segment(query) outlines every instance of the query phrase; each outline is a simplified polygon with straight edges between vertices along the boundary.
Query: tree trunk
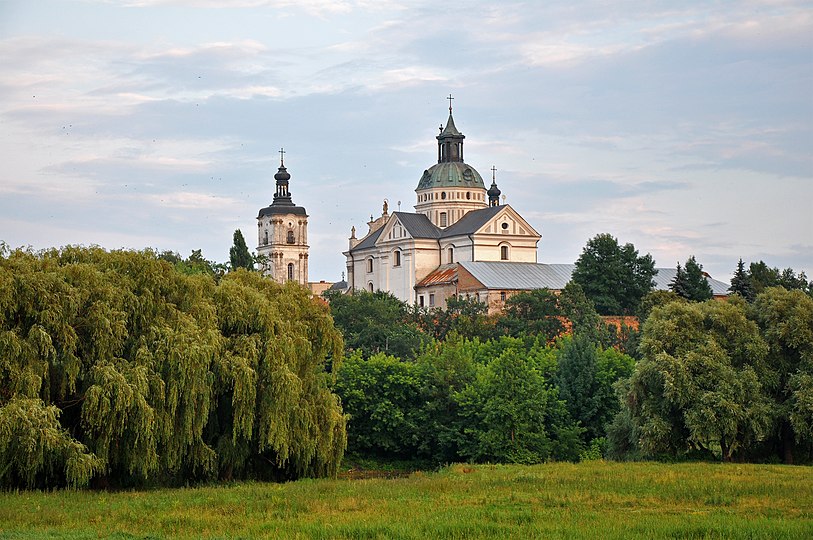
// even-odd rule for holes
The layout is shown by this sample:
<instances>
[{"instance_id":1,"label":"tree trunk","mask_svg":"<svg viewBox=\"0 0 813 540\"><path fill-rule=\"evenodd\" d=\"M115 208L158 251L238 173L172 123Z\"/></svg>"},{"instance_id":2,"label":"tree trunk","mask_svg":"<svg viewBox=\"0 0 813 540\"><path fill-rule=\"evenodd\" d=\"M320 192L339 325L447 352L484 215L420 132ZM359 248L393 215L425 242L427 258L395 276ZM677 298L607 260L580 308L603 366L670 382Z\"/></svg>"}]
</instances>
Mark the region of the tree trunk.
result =
<instances>
[{"instance_id":1,"label":"tree trunk","mask_svg":"<svg viewBox=\"0 0 813 540\"><path fill-rule=\"evenodd\" d=\"M795 442L792 430L787 421L783 421L780 428L784 463L789 465L794 463L793 454Z\"/></svg>"},{"instance_id":2,"label":"tree trunk","mask_svg":"<svg viewBox=\"0 0 813 540\"><path fill-rule=\"evenodd\" d=\"M726 442L725 437L721 437L720 442L722 457L723 461L727 462L731 461L730 451L730 447Z\"/></svg>"}]
</instances>

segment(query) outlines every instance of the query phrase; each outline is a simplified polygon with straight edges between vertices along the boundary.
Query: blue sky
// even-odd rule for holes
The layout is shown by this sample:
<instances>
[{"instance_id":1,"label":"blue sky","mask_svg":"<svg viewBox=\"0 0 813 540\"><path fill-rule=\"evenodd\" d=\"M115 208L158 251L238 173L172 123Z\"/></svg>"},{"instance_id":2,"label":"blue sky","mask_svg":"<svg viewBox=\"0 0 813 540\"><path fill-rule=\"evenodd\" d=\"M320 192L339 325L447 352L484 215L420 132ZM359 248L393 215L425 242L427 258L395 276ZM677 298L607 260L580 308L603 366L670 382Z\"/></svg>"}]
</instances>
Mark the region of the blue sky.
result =
<instances>
[{"instance_id":1,"label":"blue sky","mask_svg":"<svg viewBox=\"0 0 813 540\"><path fill-rule=\"evenodd\" d=\"M489 179L492 165L506 199L541 233L539 262L573 263L589 238L605 231L653 256L659 266L672 266L693 254L714 277L727 279L740 259L813 272L813 6L809 1L634 2L630 1L462 2L363 0L260 0L0 1L0 239L12 246L47 247L82 243L107 247L170 249L185 255L200 248L208 259L226 261L236 227L256 246L256 211L272 201L279 147L285 147L293 199L310 213L310 280L339 280L351 225L360 230L387 198L391 208L412 211L418 179L436 160L436 129L447 117L445 96L453 93L456 126L466 135L465 160Z\"/></svg>"}]
</instances>

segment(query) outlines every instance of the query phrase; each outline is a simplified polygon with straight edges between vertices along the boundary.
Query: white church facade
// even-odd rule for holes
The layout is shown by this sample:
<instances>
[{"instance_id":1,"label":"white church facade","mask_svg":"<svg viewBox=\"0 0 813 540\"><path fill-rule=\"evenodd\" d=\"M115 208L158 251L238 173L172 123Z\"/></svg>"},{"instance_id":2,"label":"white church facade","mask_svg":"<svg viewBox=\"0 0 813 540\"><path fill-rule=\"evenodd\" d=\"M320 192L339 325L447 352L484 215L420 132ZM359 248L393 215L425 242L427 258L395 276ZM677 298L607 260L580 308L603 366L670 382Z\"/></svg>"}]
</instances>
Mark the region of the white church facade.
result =
<instances>
[{"instance_id":1,"label":"white church facade","mask_svg":"<svg viewBox=\"0 0 813 540\"><path fill-rule=\"evenodd\" d=\"M537 263L537 247L541 236L521 215L508 205L500 204L500 192L492 175L492 185L487 190L480 174L463 160L463 144L465 136L456 128L450 106L447 124L437 137L438 145L437 163L424 171L417 185L415 212L389 212L386 202L380 217L369 222L367 234L358 239L353 227L346 256L348 290L387 291L403 301L427 307L445 307L445 299L457 293L455 286L443 286L443 276L456 275L459 263L479 261L498 263Z\"/></svg>"}]
</instances>

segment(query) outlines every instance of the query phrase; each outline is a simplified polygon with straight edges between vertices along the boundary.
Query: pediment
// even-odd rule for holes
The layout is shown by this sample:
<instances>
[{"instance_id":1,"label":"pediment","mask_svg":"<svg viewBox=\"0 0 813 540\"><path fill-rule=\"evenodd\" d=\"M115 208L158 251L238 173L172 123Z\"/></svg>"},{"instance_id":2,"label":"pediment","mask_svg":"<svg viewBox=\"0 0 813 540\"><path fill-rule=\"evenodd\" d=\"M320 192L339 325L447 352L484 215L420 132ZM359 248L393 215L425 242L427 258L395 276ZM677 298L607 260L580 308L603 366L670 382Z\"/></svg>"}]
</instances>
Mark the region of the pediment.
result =
<instances>
[{"instance_id":1,"label":"pediment","mask_svg":"<svg viewBox=\"0 0 813 540\"><path fill-rule=\"evenodd\" d=\"M479 228L474 234L502 235L519 236L537 238L541 238L541 236L522 216L509 206L505 204L499 212Z\"/></svg>"},{"instance_id":2,"label":"pediment","mask_svg":"<svg viewBox=\"0 0 813 540\"><path fill-rule=\"evenodd\" d=\"M385 224L381 235L380 235L377 243L397 242L409 239L413 239L407 228L402 222L397 215L393 214L386 224Z\"/></svg>"}]
</instances>

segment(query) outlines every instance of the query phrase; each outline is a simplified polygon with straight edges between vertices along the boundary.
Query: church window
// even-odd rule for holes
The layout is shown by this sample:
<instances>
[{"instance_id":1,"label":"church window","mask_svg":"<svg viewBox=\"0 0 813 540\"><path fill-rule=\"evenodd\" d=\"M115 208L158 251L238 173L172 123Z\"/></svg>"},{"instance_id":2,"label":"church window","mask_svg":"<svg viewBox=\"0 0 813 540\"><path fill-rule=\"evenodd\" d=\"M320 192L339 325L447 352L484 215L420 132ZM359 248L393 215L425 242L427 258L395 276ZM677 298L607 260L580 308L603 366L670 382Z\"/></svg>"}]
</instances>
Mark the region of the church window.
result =
<instances>
[{"instance_id":1,"label":"church window","mask_svg":"<svg viewBox=\"0 0 813 540\"><path fill-rule=\"evenodd\" d=\"M368 291L372 293L373 291L374 293L374 287L372 282L368 282Z\"/></svg>"},{"instance_id":2,"label":"church window","mask_svg":"<svg viewBox=\"0 0 813 540\"><path fill-rule=\"evenodd\" d=\"M429 294L429 306L432 307L435 305L435 295L433 294Z\"/></svg>"},{"instance_id":3,"label":"church window","mask_svg":"<svg viewBox=\"0 0 813 540\"><path fill-rule=\"evenodd\" d=\"M446 199L446 192L442 192L441 195L441 199L444 200Z\"/></svg>"},{"instance_id":4,"label":"church window","mask_svg":"<svg viewBox=\"0 0 813 540\"><path fill-rule=\"evenodd\" d=\"M373 271L373 261L372 257L371 257L366 260L367 271L368 273L372 273Z\"/></svg>"},{"instance_id":5,"label":"church window","mask_svg":"<svg viewBox=\"0 0 813 540\"><path fill-rule=\"evenodd\" d=\"M292 230L288 230L287 233L287 243L292 244L296 243L295 242L295 238L294 231Z\"/></svg>"},{"instance_id":6,"label":"church window","mask_svg":"<svg viewBox=\"0 0 813 540\"><path fill-rule=\"evenodd\" d=\"M501 227L503 230L507 230L509 227L508 223L507 222L503 222L501 225Z\"/></svg>"},{"instance_id":7,"label":"church window","mask_svg":"<svg viewBox=\"0 0 813 540\"><path fill-rule=\"evenodd\" d=\"M447 213L445 212L441 212L440 215L440 227L446 227L447 225Z\"/></svg>"},{"instance_id":8,"label":"church window","mask_svg":"<svg viewBox=\"0 0 813 540\"><path fill-rule=\"evenodd\" d=\"M466 199L469 200L471 199L471 194L472 193L468 192L466 194Z\"/></svg>"},{"instance_id":9,"label":"church window","mask_svg":"<svg viewBox=\"0 0 813 540\"><path fill-rule=\"evenodd\" d=\"M424 297L425 296L421 295L419 297L419 305L420 307L424 307Z\"/></svg>"},{"instance_id":10,"label":"church window","mask_svg":"<svg viewBox=\"0 0 813 540\"><path fill-rule=\"evenodd\" d=\"M448 263L454 263L454 248L453 246L448 248Z\"/></svg>"},{"instance_id":11,"label":"church window","mask_svg":"<svg viewBox=\"0 0 813 540\"><path fill-rule=\"evenodd\" d=\"M500 294L500 300L503 302L507 301L506 300L506 292L504 291L503 290Z\"/></svg>"},{"instance_id":12,"label":"church window","mask_svg":"<svg viewBox=\"0 0 813 540\"><path fill-rule=\"evenodd\" d=\"M502 245L500 248L501 260L509 260L509 246L507 245Z\"/></svg>"},{"instance_id":13,"label":"church window","mask_svg":"<svg viewBox=\"0 0 813 540\"><path fill-rule=\"evenodd\" d=\"M288 280L293 280L294 278L294 265L293 263L289 263L287 267L288 273Z\"/></svg>"},{"instance_id":14,"label":"church window","mask_svg":"<svg viewBox=\"0 0 813 540\"><path fill-rule=\"evenodd\" d=\"M395 250L393 253L393 266L397 267L401 266L401 254L400 250Z\"/></svg>"},{"instance_id":15,"label":"church window","mask_svg":"<svg viewBox=\"0 0 813 540\"><path fill-rule=\"evenodd\" d=\"M264 232L264 240L263 244L266 245L267 245L269 240L268 236L268 232L266 229Z\"/></svg>"},{"instance_id":16,"label":"church window","mask_svg":"<svg viewBox=\"0 0 813 540\"><path fill-rule=\"evenodd\" d=\"M479 292L475 294L475 298L477 302L480 302L480 297Z\"/></svg>"}]
</instances>

